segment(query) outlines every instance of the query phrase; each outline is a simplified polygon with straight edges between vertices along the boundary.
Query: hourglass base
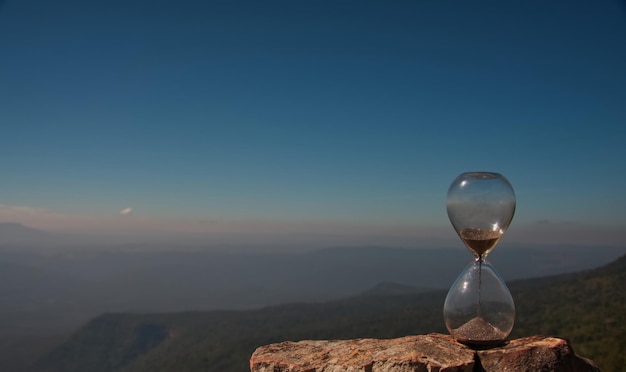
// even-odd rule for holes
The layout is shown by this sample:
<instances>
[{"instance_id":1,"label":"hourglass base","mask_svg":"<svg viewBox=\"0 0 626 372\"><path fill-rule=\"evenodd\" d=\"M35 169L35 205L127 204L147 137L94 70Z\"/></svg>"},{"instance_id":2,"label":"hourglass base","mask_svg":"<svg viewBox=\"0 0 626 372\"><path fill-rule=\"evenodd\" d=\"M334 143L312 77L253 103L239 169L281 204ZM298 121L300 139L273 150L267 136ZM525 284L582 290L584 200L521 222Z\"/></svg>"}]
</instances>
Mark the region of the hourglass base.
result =
<instances>
[{"instance_id":1,"label":"hourglass base","mask_svg":"<svg viewBox=\"0 0 626 372\"><path fill-rule=\"evenodd\" d=\"M508 335L508 333L502 331L485 320L481 317L475 317L458 328L450 331L451 333L456 340L469 346L484 347L491 347L503 344L505 339Z\"/></svg>"}]
</instances>

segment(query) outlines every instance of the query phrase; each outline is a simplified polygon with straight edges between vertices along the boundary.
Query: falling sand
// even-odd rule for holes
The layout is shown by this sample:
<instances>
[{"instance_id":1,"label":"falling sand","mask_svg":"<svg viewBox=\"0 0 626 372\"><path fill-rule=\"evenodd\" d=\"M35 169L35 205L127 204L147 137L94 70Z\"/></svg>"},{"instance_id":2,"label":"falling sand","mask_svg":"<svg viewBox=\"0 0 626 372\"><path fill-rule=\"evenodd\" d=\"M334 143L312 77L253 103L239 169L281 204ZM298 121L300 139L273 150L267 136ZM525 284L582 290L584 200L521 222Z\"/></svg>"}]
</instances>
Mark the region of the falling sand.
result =
<instances>
[{"instance_id":1,"label":"falling sand","mask_svg":"<svg viewBox=\"0 0 626 372\"><path fill-rule=\"evenodd\" d=\"M507 334L480 317L475 317L469 321L453 331L453 335L459 342L472 345L484 346L496 344L502 342L507 336Z\"/></svg>"}]
</instances>

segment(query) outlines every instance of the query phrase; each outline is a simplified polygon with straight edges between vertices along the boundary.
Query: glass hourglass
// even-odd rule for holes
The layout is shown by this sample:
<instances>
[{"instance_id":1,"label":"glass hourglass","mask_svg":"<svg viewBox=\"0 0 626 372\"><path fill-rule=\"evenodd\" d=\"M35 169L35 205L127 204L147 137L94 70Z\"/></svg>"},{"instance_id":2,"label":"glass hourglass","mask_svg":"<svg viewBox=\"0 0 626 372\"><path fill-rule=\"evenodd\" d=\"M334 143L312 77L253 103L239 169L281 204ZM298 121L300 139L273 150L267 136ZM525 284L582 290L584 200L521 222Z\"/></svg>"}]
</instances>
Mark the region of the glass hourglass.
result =
<instances>
[{"instance_id":1,"label":"glass hourglass","mask_svg":"<svg viewBox=\"0 0 626 372\"><path fill-rule=\"evenodd\" d=\"M508 227L514 215L516 203L515 195L512 186L505 177L498 173L484 172L468 172L460 175L452 182L447 195L447 212L451 223L461 239L474 256L473 260L460 275L450 289L444 302L444 318L447 329L455 339L470 346L485 347L494 346L503 342L509 335L513 327L515 316L515 306L511 295L505 283L486 259L489 252L493 249Z\"/></svg>"}]
</instances>

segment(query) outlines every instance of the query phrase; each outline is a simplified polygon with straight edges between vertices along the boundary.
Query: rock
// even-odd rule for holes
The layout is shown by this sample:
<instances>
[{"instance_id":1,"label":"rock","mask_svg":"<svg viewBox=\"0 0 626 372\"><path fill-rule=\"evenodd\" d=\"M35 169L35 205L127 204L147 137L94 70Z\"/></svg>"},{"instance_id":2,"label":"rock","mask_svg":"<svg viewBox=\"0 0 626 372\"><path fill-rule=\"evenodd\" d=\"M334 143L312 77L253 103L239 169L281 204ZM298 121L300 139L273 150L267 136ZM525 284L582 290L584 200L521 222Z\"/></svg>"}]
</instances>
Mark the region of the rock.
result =
<instances>
[{"instance_id":1,"label":"rock","mask_svg":"<svg viewBox=\"0 0 626 372\"><path fill-rule=\"evenodd\" d=\"M354 372L361 371L374 372L445 371L454 372L458 371L473 372L475 352L446 335L430 334L431 335L411 336L389 340L369 339L286 342L259 347L253 354L250 361L251 371L256 372L312 372L317 371L332 372L347 371Z\"/></svg>"},{"instance_id":2,"label":"rock","mask_svg":"<svg viewBox=\"0 0 626 372\"><path fill-rule=\"evenodd\" d=\"M601 370L592 362L576 355L567 340L552 337L538 336L533 336L525 338L516 339L503 346L491 349L477 351L478 359L483 370L487 372L504 371L511 371L516 372L529 371L595 372Z\"/></svg>"},{"instance_id":3,"label":"rock","mask_svg":"<svg viewBox=\"0 0 626 372\"><path fill-rule=\"evenodd\" d=\"M536 336L513 340L501 346L483 350L475 350L456 341L450 336L439 334L430 334L391 339L322 340L317 341L311 340L295 342L285 342L258 347L250 359L250 368L252 372L406 372L428 371L453 372L459 371L470 372L508 371L513 372L534 371L575 372L594 372L599 370L592 362L576 355L567 340L552 337Z\"/></svg>"}]
</instances>

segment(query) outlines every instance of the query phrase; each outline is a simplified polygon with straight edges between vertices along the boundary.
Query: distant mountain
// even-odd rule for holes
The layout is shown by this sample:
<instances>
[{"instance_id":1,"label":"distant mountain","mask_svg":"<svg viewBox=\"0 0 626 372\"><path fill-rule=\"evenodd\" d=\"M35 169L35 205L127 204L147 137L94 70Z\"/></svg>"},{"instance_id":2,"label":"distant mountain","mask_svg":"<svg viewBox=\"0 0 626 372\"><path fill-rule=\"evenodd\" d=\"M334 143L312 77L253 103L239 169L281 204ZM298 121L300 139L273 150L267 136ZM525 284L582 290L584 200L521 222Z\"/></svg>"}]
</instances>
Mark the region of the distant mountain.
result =
<instances>
[{"instance_id":1,"label":"distant mountain","mask_svg":"<svg viewBox=\"0 0 626 372\"><path fill-rule=\"evenodd\" d=\"M472 257L464 248L450 249L407 249L376 247L335 248L297 254L257 254L219 253L208 251L189 251L177 252L173 246L171 251L128 252L87 249L19 249L0 251L0 263L13 268L0 274L4 280L0 285L0 291L5 288L4 296L0 296L0 324L13 324L13 319L3 315L3 309L10 307L33 315L33 319L39 322L50 317L50 311L67 312L66 307L56 306L62 303L72 303L74 311L83 311L89 318L104 312L168 312L194 310L233 309L247 309L298 301L325 301L347 297L367 290L382 282L391 282L418 288L448 288ZM551 247L543 249L536 248L503 250L494 256L494 264L499 273L506 279L547 275L578 270L605 263L624 253L625 248L607 247ZM46 303L45 314L36 314L38 303Z\"/></svg>"},{"instance_id":2,"label":"distant mountain","mask_svg":"<svg viewBox=\"0 0 626 372\"><path fill-rule=\"evenodd\" d=\"M64 238L61 235L25 226L19 223L11 222L0 222L0 246L13 245L19 245L21 246L26 245L30 246L35 245L46 245L60 241Z\"/></svg>"},{"instance_id":3,"label":"distant mountain","mask_svg":"<svg viewBox=\"0 0 626 372\"><path fill-rule=\"evenodd\" d=\"M231 253L206 250L177 250L176 245L164 250L105 249L88 245L68 248L45 246L0 246L0 370L18 370L5 367L16 354L11 351L18 341L20 345L34 344L52 334L65 337L98 314L116 312L175 312L199 310L251 309L291 302L318 302L340 299L364 292L368 295L411 294L414 288L421 290L430 288L447 289L471 259L469 252L461 246L447 249L406 249L382 247L338 247L303 253ZM604 264L625 253L625 247L541 246L513 247L505 244L489 257L500 274L506 279L540 276L576 271ZM379 283L398 283L390 286Z\"/></svg>"},{"instance_id":4,"label":"distant mountain","mask_svg":"<svg viewBox=\"0 0 626 372\"><path fill-rule=\"evenodd\" d=\"M128 372L151 371L205 371L209 369L223 371L243 371L248 369L248 359L254 349L260 345L287 340L312 339L334 339L367 337L386 338L433 332L445 332L441 312L446 291L433 291L423 293L397 294L382 296L365 295L323 303L306 303L283 305L248 311L219 311L164 314L107 314L92 320L63 345L42 359L32 369L36 371L120 371ZM513 338L535 334L545 334L569 338L578 353L595 361L605 371L618 371L626 364L626 307L626 255L616 261L600 268L582 272L535 279L513 281L509 285L518 308ZM388 283L375 287L374 294L384 288L411 290L405 287Z\"/></svg>"},{"instance_id":5,"label":"distant mountain","mask_svg":"<svg viewBox=\"0 0 626 372\"><path fill-rule=\"evenodd\" d=\"M361 293L360 296L382 296L399 295L414 294L432 291L432 288L420 288L412 286L391 282L384 281L380 283L369 289Z\"/></svg>"}]
</instances>

